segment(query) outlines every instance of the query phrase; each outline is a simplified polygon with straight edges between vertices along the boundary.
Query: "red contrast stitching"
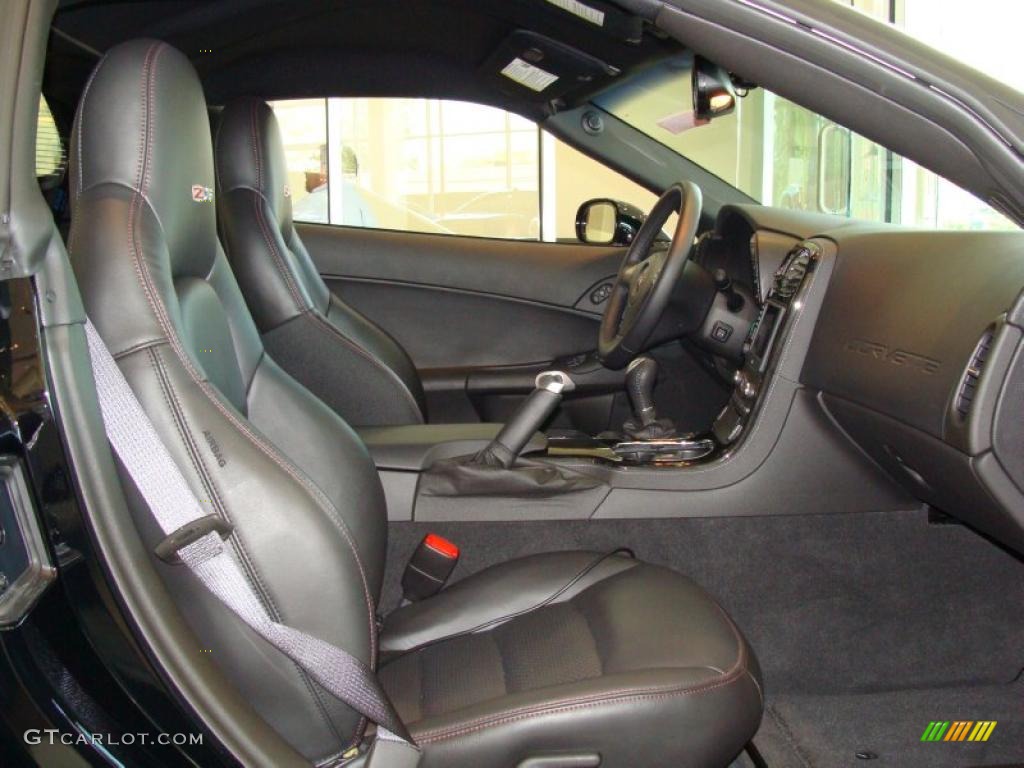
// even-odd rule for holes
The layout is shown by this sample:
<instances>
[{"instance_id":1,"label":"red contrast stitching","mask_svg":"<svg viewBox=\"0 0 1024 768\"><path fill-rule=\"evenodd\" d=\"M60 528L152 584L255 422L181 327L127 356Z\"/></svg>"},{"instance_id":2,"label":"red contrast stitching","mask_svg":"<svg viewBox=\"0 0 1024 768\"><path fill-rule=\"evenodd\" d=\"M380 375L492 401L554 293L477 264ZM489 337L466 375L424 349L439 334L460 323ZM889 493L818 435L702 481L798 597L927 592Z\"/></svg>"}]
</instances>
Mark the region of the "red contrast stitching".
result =
<instances>
[{"instance_id":1,"label":"red contrast stitching","mask_svg":"<svg viewBox=\"0 0 1024 768\"><path fill-rule=\"evenodd\" d=\"M160 42L149 48L144 62L142 78L145 112L140 137L140 159L137 168L137 180L129 211L128 231L129 247L138 279L149 304L169 343L189 375L218 411L254 445L311 494L321 508L335 524L351 550L360 575L367 607L371 654L371 669L374 665L377 649L377 642L374 607L365 571L355 543L345 524L321 490L315 486L296 469L282 460L273 449L257 436L224 406L215 390L198 373L175 332L164 305L157 292L148 268L141 258L142 249L138 240L135 221L141 212L140 201L146 197L150 175L150 154L152 143L152 109L156 59L165 46Z\"/></svg>"},{"instance_id":2,"label":"red contrast stitching","mask_svg":"<svg viewBox=\"0 0 1024 768\"><path fill-rule=\"evenodd\" d=\"M715 681L680 688L666 687L649 687L625 690L612 694L595 694L542 705L525 706L508 712L482 717L463 725L429 730L414 735L418 743L430 743L468 734L488 728L537 716L570 711L606 704L664 699L679 696L704 694L732 684L749 672L746 668L747 648L734 623L725 617L738 644L739 651L736 660L730 669Z\"/></svg>"}]
</instances>

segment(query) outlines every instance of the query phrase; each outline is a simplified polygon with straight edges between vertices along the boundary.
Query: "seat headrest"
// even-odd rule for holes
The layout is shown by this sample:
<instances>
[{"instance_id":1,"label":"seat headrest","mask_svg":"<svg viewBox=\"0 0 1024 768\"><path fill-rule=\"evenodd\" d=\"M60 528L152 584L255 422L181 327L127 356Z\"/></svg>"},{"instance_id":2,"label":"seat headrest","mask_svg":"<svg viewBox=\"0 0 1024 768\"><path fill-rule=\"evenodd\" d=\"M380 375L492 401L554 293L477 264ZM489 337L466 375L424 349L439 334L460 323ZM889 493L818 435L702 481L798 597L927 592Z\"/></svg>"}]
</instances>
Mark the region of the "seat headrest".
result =
<instances>
[{"instance_id":1,"label":"seat headrest","mask_svg":"<svg viewBox=\"0 0 1024 768\"><path fill-rule=\"evenodd\" d=\"M215 182L209 120L201 85L192 64L181 52L158 40L140 39L118 45L107 52L90 77L80 101L71 138L71 169L70 190L73 209L85 193L100 188L122 187L137 194L158 219L170 253L173 276L204 276L209 272L216 254Z\"/></svg>"},{"instance_id":2,"label":"seat headrest","mask_svg":"<svg viewBox=\"0 0 1024 768\"><path fill-rule=\"evenodd\" d=\"M292 215L291 200L284 149L279 127L274 112L266 102L252 98L244 98L231 103L223 110L216 134L216 165L219 188L223 195L240 188L253 189L266 200L281 227L290 227Z\"/></svg>"}]
</instances>

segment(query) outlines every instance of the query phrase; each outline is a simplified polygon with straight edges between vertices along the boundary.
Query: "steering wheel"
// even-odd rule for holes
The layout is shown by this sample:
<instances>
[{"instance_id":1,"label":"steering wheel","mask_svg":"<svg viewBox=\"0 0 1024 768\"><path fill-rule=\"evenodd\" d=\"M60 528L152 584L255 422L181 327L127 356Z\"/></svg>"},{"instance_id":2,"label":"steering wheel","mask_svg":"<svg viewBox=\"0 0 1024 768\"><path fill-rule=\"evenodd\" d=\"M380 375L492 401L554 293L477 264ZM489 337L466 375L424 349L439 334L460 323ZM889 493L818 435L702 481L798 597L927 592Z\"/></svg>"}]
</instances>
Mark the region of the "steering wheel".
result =
<instances>
[{"instance_id":1,"label":"steering wheel","mask_svg":"<svg viewBox=\"0 0 1024 768\"><path fill-rule=\"evenodd\" d=\"M668 188L658 200L631 243L622 263L603 315L599 334L598 355L607 368L620 369L642 351L666 309L692 250L693 241L698 229L702 206L701 189L691 182L684 181ZM655 247L657 237L672 213L678 213L678 222L668 248Z\"/></svg>"}]
</instances>

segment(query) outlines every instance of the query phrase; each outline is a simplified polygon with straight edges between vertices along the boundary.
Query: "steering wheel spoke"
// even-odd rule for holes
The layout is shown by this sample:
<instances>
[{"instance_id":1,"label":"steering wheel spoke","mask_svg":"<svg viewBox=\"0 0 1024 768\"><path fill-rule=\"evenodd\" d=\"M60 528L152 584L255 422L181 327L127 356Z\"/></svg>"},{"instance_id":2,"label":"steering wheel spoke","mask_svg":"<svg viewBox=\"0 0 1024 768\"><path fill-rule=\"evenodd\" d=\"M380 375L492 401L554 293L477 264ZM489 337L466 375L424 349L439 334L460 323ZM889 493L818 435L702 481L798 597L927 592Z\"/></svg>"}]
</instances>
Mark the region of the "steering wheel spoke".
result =
<instances>
[{"instance_id":1,"label":"steering wheel spoke","mask_svg":"<svg viewBox=\"0 0 1024 768\"><path fill-rule=\"evenodd\" d=\"M642 270L642 263L627 264L622 267L619 274L619 280L624 286L629 287L633 285L636 280L640 277Z\"/></svg>"}]
</instances>

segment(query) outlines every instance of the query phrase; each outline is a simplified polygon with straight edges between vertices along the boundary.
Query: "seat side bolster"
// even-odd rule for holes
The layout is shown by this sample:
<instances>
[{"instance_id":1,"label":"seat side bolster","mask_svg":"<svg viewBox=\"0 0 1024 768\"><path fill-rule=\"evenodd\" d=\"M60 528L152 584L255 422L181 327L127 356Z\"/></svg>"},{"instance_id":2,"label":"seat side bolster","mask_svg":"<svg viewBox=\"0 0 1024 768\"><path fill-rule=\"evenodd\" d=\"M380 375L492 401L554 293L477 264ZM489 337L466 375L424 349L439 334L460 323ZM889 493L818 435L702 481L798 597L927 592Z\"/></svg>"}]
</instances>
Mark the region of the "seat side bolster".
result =
<instances>
[{"instance_id":1,"label":"seat side bolster","mask_svg":"<svg viewBox=\"0 0 1024 768\"><path fill-rule=\"evenodd\" d=\"M296 256L287 245L265 198L259 191L250 187L239 186L220 191L219 210L224 249L260 332L265 333L304 312L326 307L326 296L321 296L302 279L295 261Z\"/></svg>"}]
</instances>

